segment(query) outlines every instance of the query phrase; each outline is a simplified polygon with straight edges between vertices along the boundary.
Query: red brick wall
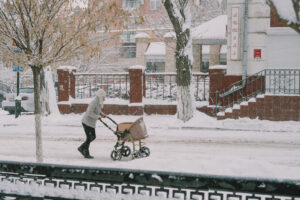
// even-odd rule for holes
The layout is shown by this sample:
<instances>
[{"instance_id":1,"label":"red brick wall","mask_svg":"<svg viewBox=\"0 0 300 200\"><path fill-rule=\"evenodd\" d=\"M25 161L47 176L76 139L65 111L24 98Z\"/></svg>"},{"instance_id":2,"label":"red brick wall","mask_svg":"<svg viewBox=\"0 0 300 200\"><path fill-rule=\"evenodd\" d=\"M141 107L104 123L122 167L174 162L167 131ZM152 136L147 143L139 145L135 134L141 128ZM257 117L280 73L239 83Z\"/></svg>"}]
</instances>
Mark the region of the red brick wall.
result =
<instances>
[{"instance_id":1,"label":"red brick wall","mask_svg":"<svg viewBox=\"0 0 300 200\"><path fill-rule=\"evenodd\" d=\"M144 108L145 113L150 115L153 114L169 115L173 115L176 114L177 110L177 106L175 105L145 105Z\"/></svg>"},{"instance_id":2,"label":"red brick wall","mask_svg":"<svg viewBox=\"0 0 300 200\"><path fill-rule=\"evenodd\" d=\"M215 105L216 97L216 92L217 90L221 90L224 86L224 76L226 72L226 70L224 69L210 69L209 72L210 79L209 88L210 86L209 95L209 105Z\"/></svg>"},{"instance_id":3,"label":"red brick wall","mask_svg":"<svg viewBox=\"0 0 300 200\"><path fill-rule=\"evenodd\" d=\"M129 69L130 81L130 103L140 103L142 102L143 94L143 70L141 69ZM135 92L132 92L133 91Z\"/></svg>"},{"instance_id":4,"label":"red brick wall","mask_svg":"<svg viewBox=\"0 0 300 200\"><path fill-rule=\"evenodd\" d=\"M71 111L76 114L85 112L88 106L88 104L82 104L76 103L78 104L72 104L71 107Z\"/></svg>"},{"instance_id":5,"label":"red brick wall","mask_svg":"<svg viewBox=\"0 0 300 200\"><path fill-rule=\"evenodd\" d=\"M262 120L279 121L300 121L300 96L276 95L264 95L264 97L256 97L256 101L248 102L248 105L240 105L239 117L248 117L252 119L258 118ZM234 116L229 113L225 113L226 118L234 118ZM218 119L224 119L219 117L218 117Z\"/></svg>"},{"instance_id":6,"label":"red brick wall","mask_svg":"<svg viewBox=\"0 0 300 200\"><path fill-rule=\"evenodd\" d=\"M72 112L71 107L71 105L65 104L58 104L58 107L61 114L70 114Z\"/></svg>"},{"instance_id":7,"label":"red brick wall","mask_svg":"<svg viewBox=\"0 0 300 200\"><path fill-rule=\"evenodd\" d=\"M177 110L177 106L175 105L144 105L144 107L140 106L135 107L135 106L122 105L112 104L105 104L102 110L103 112L107 114L120 115L128 115L129 113L133 115L142 115L144 111L148 115L155 114L168 115L172 115L176 114ZM77 114L86 112L86 110L88 106L88 104L82 103L75 103L71 105L65 104L58 104L59 109L62 114L76 113Z\"/></svg>"},{"instance_id":8,"label":"red brick wall","mask_svg":"<svg viewBox=\"0 0 300 200\"><path fill-rule=\"evenodd\" d=\"M266 120L279 121L287 121L289 120L300 121L300 96L273 96L266 95L263 102L264 106L263 113L261 114L261 118Z\"/></svg>"},{"instance_id":9,"label":"red brick wall","mask_svg":"<svg viewBox=\"0 0 300 200\"><path fill-rule=\"evenodd\" d=\"M75 98L75 80L76 82L74 74L76 71L77 70L72 70L72 71L69 76L70 76L70 89L69 93L70 91L70 96L73 98Z\"/></svg>"},{"instance_id":10,"label":"red brick wall","mask_svg":"<svg viewBox=\"0 0 300 200\"><path fill-rule=\"evenodd\" d=\"M105 104L102 111L107 114L120 115L128 115L128 105L121 105L109 104Z\"/></svg>"},{"instance_id":11,"label":"red brick wall","mask_svg":"<svg viewBox=\"0 0 300 200\"><path fill-rule=\"evenodd\" d=\"M69 99L69 74L68 70L59 69L57 70L58 78L58 101L68 101Z\"/></svg>"}]
</instances>

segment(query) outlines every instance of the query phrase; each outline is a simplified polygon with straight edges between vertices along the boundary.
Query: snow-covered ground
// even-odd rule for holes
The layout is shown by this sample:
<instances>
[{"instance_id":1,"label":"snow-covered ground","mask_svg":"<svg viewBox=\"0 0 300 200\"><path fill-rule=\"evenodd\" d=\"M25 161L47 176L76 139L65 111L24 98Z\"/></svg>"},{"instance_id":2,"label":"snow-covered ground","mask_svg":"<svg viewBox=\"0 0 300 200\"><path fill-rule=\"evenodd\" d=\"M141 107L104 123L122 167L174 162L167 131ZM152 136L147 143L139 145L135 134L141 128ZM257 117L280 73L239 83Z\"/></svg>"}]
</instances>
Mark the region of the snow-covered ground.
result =
<instances>
[{"instance_id":1,"label":"snow-covered ground","mask_svg":"<svg viewBox=\"0 0 300 200\"><path fill-rule=\"evenodd\" d=\"M117 139L112 132L99 122L96 129L97 138L91 145L90 150L95 159L84 159L76 149L84 139L84 133L81 124L81 114L55 115L43 118L43 146L45 163L52 163L104 167L169 171L232 176L255 177L286 179L300 179L300 123L291 121L285 122L276 122L246 119L218 121L197 111L195 117L186 123L179 121L176 116L154 115L143 115L147 128L149 136L145 141L151 152L150 157L132 160L124 158L120 161L111 161L110 154ZM35 148L34 115L24 114L18 119L4 111L0 110L0 160L23 161L35 162ZM118 122L134 122L139 116L109 116Z\"/></svg>"}]
</instances>

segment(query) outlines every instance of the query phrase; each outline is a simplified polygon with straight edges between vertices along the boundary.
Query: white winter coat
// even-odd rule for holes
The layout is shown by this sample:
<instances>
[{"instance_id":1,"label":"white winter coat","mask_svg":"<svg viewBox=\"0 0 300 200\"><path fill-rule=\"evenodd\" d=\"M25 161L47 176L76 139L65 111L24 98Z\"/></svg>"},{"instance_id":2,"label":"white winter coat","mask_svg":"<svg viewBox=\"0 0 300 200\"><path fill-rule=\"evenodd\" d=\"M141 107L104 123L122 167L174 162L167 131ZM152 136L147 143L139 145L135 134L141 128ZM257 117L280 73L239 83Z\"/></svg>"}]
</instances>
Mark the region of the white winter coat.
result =
<instances>
[{"instance_id":1,"label":"white winter coat","mask_svg":"<svg viewBox=\"0 0 300 200\"><path fill-rule=\"evenodd\" d=\"M82 123L83 123L88 126L94 128L96 127L96 123L98 119L99 115L103 115L103 112L102 114L101 110L103 107L102 97L105 97L106 94L104 90L100 89L94 94L96 95L94 99L91 102L88 107L86 112L85 113L82 119Z\"/></svg>"}]
</instances>

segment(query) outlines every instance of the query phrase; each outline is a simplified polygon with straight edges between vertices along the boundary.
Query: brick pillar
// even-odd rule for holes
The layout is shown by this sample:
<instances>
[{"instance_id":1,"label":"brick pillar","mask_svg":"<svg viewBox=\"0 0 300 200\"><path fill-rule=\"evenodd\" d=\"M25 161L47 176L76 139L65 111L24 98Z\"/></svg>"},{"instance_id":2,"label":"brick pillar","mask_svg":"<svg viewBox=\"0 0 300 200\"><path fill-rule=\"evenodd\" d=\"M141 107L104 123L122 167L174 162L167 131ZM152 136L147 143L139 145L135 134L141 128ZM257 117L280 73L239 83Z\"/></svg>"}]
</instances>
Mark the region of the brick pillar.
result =
<instances>
[{"instance_id":1,"label":"brick pillar","mask_svg":"<svg viewBox=\"0 0 300 200\"><path fill-rule=\"evenodd\" d=\"M76 72L76 68L71 66L62 66L58 68L57 67L58 83L58 101L69 101L69 96L72 96L74 99L75 97L75 78L74 73Z\"/></svg>"},{"instance_id":2,"label":"brick pillar","mask_svg":"<svg viewBox=\"0 0 300 200\"><path fill-rule=\"evenodd\" d=\"M76 73L76 69L72 69L74 70L70 71L69 78L70 78L69 89L70 94L69 95L73 98L75 99L75 80L76 82L75 78L74 73Z\"/></svg>"},{"instance_id":3,"label":"brick pillar","mask_svg":"<svg viewBox=\"0 0 300 200\"><path fill-rule=\"evenodd\" d=\"M150 41L150 36L148 34L144 33L139 33L135 36L136 48L136 64L139 65L143 65L143 67L146 63L145 62L145 58L144 54L146 51L149 45Z\"/></svg>"},{"instance_id":4,"label":"brick pillar","mask_svg":"<svg viewBox=\"0 0 300 200\"><path fill-rule=\"evenodd\" d=\"M226 73L226 69L224 68L210 68L209 71L210 80L209 99L209 105L215 105L216 97L216 91L224 88L224 76Z\"/></svg>"},{"instance_id":5,"label":"brick pillar","mask_svg":"<svg viewBox=\"0 0 300 200\"><path fill-rule=\"evenodd\" d=\"M58 102L63 101L68 101L69 99L69 74L68 70L63 69L59 68L61 69L57 69L58 81Z\"/></svg>"},{"instance_id":6,"label":"brick pillar","mask_svg":"<svg viewBox=\"0 0 300 200\"><path fill-rule=\"evenodd\" d=\"M144 88L143 87L143 80L144 66L133 66L129 68L130 86L130 103L128 107L128 114L131 115L142 115L143 113L143 101L142 103L143 97L143 92Z\"/></svg>"}]
</instances>

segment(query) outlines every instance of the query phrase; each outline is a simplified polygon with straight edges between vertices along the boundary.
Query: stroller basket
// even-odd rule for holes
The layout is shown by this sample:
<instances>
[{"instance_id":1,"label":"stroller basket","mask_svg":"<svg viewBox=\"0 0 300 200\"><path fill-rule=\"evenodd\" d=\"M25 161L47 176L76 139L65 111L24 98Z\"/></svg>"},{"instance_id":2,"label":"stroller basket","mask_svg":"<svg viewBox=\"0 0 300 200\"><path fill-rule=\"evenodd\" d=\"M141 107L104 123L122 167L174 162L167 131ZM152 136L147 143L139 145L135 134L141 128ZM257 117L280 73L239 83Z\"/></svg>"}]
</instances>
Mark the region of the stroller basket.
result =
<instances>
[{"instance_id":1,"label":"stroller basket","mask_svg":"<svg viewBox=\"0 0 300 200\"><path fill-rule=\"evenodd\" d=\"M148 136L145 124L143 120L143 118L139 118L134 122L133 123L127 122L123 123L119 123L117 127L117 132L127 132L127 134L124 134L122 138L120 138L124 141L138 140L140 140L144 139Z\"/></svg>"},{"instance_id":2,"label":"stroller basket","mask_svg":"<svg viewBox=\"0 0 300 200\"><path fill-rule=\"evenodd\" d=\"M141 117L134 122L126 122L117 124L116 122L109 117L106 117L114 123L117 127L116 131L113 130L113 129L100 119L99 120L116 135L118 139L116 144L114 147L114 149L111 154L111 158L114 160L120 160L123 156L127 157L131 155L131 151L130 147L124 145L126 141L127 142L131 142L133 146L132 158L148 157L150 154L150 150L148 147L144 146L142 142L140 141L148 137L147 130L144 122L142 117ZM135 150L135 142L138 141L139 146L139 150Z\"/></svg>"}]
</instances>

